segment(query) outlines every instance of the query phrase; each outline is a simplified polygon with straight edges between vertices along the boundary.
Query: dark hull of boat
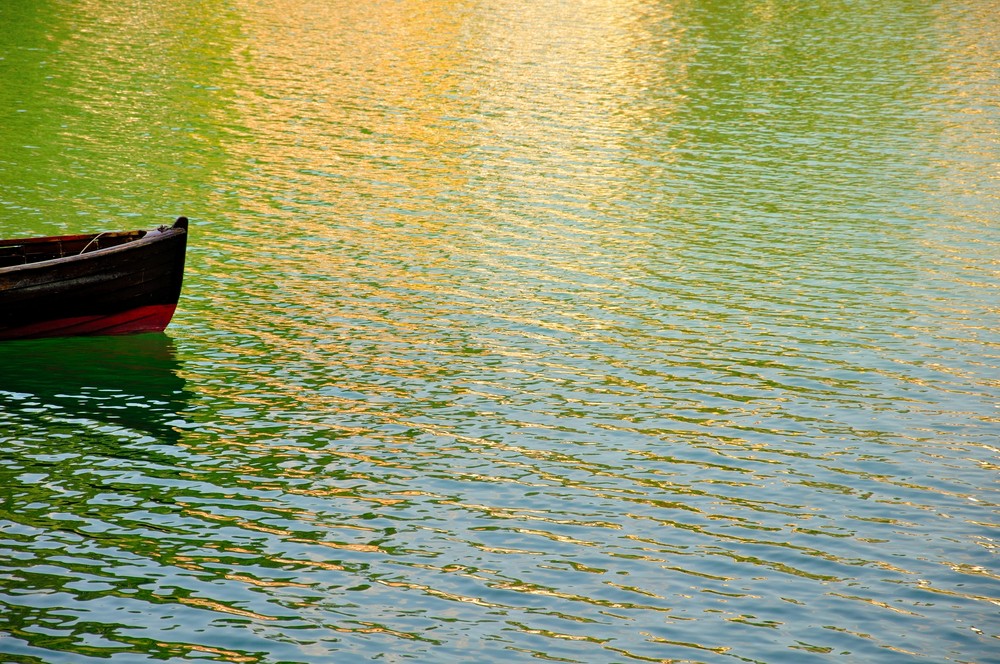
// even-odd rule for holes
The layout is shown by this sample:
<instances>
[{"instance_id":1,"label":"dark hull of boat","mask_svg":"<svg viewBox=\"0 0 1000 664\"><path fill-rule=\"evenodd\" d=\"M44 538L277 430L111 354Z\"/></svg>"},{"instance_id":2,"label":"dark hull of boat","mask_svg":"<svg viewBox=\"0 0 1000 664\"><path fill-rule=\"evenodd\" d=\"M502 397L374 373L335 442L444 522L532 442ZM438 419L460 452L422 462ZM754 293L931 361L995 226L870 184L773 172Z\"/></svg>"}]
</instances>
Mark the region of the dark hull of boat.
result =
<instances>
[{"instance_id":1,"label":"dark hull of boat","mask_svg":"<svg viewBox=\"0 0 1000 664\"><path fill-rule=\"evenodd\" d=\"M19 251L27 262L0 268L0 340L61 336L108 335L163 331L173 316L181 290L187 238L187 220L181 217L173 227L154 231L0 241L0 251ZM35 262L31 254L44 255L54 250L58 257ZM108 246L100 249L103 235Z\"/></svg>"}]
</instances>

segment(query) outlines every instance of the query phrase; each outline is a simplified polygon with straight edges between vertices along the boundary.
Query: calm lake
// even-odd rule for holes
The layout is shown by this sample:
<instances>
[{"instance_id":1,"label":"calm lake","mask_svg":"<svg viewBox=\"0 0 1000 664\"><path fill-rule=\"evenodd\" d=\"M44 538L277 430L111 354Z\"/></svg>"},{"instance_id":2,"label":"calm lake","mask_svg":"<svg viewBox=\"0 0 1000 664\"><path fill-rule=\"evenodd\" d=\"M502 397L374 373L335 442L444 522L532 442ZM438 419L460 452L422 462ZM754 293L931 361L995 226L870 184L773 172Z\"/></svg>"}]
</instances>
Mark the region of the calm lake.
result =
<instances>
[{"instance_id":1,"label":"calm lake","mask_svg":"<svg viewBox=\"0 0 1000 664\"><path fill-rule=\"evenodd\" d=\"M186 278L178 313L165 334L0 343L0 661L37 664L188 661L245 663L404 662L1000 663L1000 67L1000 7L995 0L493 0L174 0L163 2L4 0L0 10L0 237L154 228L184 214L192 220Z\"/></svg>"}]
</instances>

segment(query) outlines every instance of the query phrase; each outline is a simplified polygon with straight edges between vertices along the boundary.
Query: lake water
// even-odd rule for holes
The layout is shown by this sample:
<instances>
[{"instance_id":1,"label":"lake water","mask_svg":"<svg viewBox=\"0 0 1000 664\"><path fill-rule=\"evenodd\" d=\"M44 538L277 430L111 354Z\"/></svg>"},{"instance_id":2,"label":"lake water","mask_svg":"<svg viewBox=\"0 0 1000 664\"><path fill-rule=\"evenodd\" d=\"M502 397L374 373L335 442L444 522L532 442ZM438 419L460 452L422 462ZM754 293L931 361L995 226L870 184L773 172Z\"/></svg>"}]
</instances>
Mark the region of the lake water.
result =
<instances>
[{"instance_id":1,"label":"lake water","mask_svg":"<svg viewBox=\"0 0 1000 664\"><path fill-rule=\"evenodd\" d=\"M192 222L185 288L175 321L164 335L3 343L0 356L0 661L22 663L277 662L999 662L998 453L1000 446L1000 7L992 0L899 1L545 0L174 0L164 3L41 0L0 4L0 236L150 228L184 214Z\"/></svg>"}]
</instances>

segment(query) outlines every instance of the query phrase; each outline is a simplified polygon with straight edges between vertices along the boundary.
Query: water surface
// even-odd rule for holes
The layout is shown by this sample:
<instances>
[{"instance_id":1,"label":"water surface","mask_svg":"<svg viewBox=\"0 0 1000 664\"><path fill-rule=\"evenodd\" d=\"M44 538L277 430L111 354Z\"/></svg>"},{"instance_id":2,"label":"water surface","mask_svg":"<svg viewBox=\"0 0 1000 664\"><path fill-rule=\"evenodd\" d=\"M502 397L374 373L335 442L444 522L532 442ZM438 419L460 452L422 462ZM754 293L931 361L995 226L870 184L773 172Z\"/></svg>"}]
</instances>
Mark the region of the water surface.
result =
<instances>
[{"instance_id":1,"label":"water surface","mask_svg":"<svg viewBox=\"0 0 1000 664\"><path fill-rule=\"evenodd\" d=\"M145 7L84 0L48 0L0 7L0 231L7 236L151 227L185 213L193 222L182 307L165 335L5 343L0 351L0 654L10 662L158 661L277 662L365 661L764 662L995 662L1000 632L997 551L998 334L999 42L992 2L743 2L623 0L456 2L187 1Z\"/></svg>"}]
</instances>

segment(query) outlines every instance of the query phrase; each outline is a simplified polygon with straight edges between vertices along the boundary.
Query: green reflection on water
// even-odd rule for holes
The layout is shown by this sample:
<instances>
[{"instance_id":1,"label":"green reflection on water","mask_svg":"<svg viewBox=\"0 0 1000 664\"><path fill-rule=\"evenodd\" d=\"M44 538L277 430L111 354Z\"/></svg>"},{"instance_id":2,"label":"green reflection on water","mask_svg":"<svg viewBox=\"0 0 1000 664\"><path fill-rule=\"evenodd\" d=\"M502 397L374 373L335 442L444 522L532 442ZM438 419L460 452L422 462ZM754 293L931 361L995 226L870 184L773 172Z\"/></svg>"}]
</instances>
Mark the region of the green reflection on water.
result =
<instances>
[{"instance_id":1,"label":"green reflection on water","mask_svg":"<svg viewBox=\"0 0 1000 664\"><path fill-rule=\"evenodd\" d=\"M0 225L6 235L51 234L106 228L111 217L141 217L141 225L160 223L185 212L205 219L211 193L208 181L226 162L221 139L225 126L211 124L210 117L228 101L216 85L226 66L227 52L221 47L237 30L230 13L218 3L172 3L163 6L121 5L100 2L52 3L9 2L0 9L4 29L0 39L3 79L0 100L4 139L0 154L4 218Z\"/></svg>"},{"instance_id":2,"label":"green reflection on water","mask_svg":"<svg viewBox=\"0 0 1000 664\"><path fill-rule=\"evenodd\" d=\"M152 334L118 338L91 338L11 342L0 345L0 366L4 367L0 390L4 393L8 416L34 420L39 430L48 430L51 437L64 439L59 450L68 452L83 421L90 428L119 427L166 442L177 442L179 434L172 424L184 408L188 397L184 379L179 375L173 342L166 335Z\"/></svg>"}]
</instances>

